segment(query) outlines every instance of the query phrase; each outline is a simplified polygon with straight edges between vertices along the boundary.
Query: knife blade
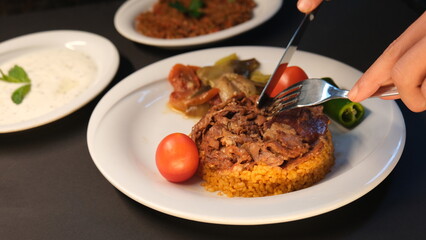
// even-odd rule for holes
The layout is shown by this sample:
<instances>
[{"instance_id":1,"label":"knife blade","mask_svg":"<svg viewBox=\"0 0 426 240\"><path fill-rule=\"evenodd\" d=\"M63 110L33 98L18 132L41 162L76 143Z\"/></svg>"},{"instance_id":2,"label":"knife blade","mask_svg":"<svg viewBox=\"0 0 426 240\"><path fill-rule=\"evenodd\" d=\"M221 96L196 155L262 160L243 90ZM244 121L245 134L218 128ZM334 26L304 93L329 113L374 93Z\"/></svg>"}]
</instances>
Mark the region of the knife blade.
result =
<instances>
[{"instance_id":1,"label":"knife blade","mask_svg":"<svg viewBox=\"0 0 426 240\"><path fill-rule=\"evenodd\" d=\"M281 76L284 72L288 65L294 53L295 52L305 30L310 22L313 20L318 8L310 13L304 15L304 16L289 41L283 55L280 60L274 71L261 93L257 102L257 108L263 108L269 105L273 100L273 96L271 96L272 91L277 84Z\"/></svg>"}]
</instances>

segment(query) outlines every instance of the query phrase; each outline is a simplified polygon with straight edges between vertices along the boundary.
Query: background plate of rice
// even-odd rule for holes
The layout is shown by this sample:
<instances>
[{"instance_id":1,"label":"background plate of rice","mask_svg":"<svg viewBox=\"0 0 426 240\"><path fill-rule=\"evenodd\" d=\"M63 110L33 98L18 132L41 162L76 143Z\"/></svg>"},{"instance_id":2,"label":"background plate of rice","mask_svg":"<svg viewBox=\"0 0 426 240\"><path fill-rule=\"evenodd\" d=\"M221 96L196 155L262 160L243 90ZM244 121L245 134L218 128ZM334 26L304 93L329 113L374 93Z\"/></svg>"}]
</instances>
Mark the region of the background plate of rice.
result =
<instances>
[{"instance_id":1,"label":"background plate of rice","mask_svg":"<svg viewBox=\"0 0 426 240\"><path fill-rule=\"evenodd\" d=\"M179 63L202 66L211 65L219 58L235 53L242 59L255 58L261 62L261 72L270 74L283 53L283 48L249 46L241 47L230 47L206 49L182 54L155 63L139 70L124 79L110 90L97 105L90 119L87 136L89 150L95 164L107 180L119 190L132 199L146 206L169 215L201 222L236 225L251 225L284 222L301 219L321 214L343 206L361 197L382 182L394 168L400 158L405 142L405 127L402 115L395 102L376 99L370 99L363 102L368 110L367 118L352 131L345 130L332 123L330 127L332 132L335 149L336 163L329 174L323 180L311 187L286 194L256 198L230 198L206 191L201 185L201 180L196 177L183 184L170 183L161 176L155 165L155 150L162 138L171 133L178 132L189 134L197 120L187 118L169 109L166 105L171 88L166 80L168 72L174 64ZM349 88L361 76L361 72L345 64L323 56L298 50L292 60L291 65L301 66L310 77L332 77L342 88Z\"/></svg>"},{"instance_id":2,"label":"background plate of rice","mask_svg":"<svg viewBox=\"0 0 426 240\"><path fill-rule=\"evenodd\" d=\"M149 37L142 34L136 31L134 23L136 16L143 12L149 11L157 0L130 0L124 3L117 11L114 17L114 25L117 31L123 36L132 41L153 46L169 48L174 48L191 47L210 43L226 39L250 30L260 25L268 20L278 12L282 5L283 0L269 0L265 1L255 0L257 6L253 11L254 17L248 21L230 28L213 33L194 37L179 39L164 39Z\"/></svg>"}]
</instances>

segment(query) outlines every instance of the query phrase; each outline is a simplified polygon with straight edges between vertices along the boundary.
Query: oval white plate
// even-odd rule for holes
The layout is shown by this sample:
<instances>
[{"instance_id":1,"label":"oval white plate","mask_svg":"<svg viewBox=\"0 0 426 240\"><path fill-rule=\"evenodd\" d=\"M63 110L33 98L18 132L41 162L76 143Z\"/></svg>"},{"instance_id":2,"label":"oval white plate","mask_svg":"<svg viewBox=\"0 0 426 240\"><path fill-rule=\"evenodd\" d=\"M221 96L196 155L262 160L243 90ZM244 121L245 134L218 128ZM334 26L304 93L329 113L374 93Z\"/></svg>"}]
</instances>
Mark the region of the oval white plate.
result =
<instances>
[{"instance_id":1,"label":"oval white plate","mask_svg":"<svg viewBox=\"0 0 426 240\"><path fill-rule=\"evenodd\" d=\"M92 33L72 30L58 30L54 31L49 31L30 34L18 37L5 41L0 44L0 64L14 58L44 49L55 48L67 48L73 50L82 52L91 57L97 67L97 74L91 85L83 92L70 102L50 112L38 117L17 123L12 124L0 125L0 133L14 132L32 128L46 124L61 118L75 111L87 103L100 93L110 82L114 76L118 68L119 62L119 55L117 49L110 41L103 37Z\"/></svg>"},{"instance_id":2,"label":"oval white plate","mask_svg":"<svg viewBox=\"0 0 426 240\"><path fill-rule=\"evenodd\" d=\"M150 65L132 74L118 84L103 97L95 109L89 122L87 137L89 150L94 162L101 172L115 187L134 200L149 207L170 215L192 220L211 223L251 225L283 222L305 218L327 212L347 204L364 195L380 183L392 170L398 161L405 143L405 127L402 115L395 102L371 98L363 103L368 109L368 115L364 121L352 131L346 131L332 124L331 128L335 145L336 164L323 181L309 188L290 193L275 196L256 198L228 198L203 190L197 177L185 184L175 184L168 182L159 174L155 164L155 153L157 145L163 137L174 132L190 133L192 127L196 122L170 110L166 106L171 89L166 79L168 72L174 64L179 63L203 66L212 64L215 60L235 52L243 59L254 57L260 61L263 73L271 73L284 52L283 48L261 47L228 47L196 51L175 56ZM331 77L341 86L349 88L362 73L353 68L330 58L297 50L290 64L302 66L310 77Z\"/></svg>"},{"instance_id":3,"label":"oval white plate","mask_svg":"<svg viewBox=\"0 0 426 240\"><path fill-rule=\"evenodd\" d=\"M228 29L223 30L215 33L194 37L182 39L163 39L148 37L136 31L134 25L134 20L140 13L148 11L157 0L146 0L142 1L138 0L128 0L117 11L114 18L114 23L115 27L120 34L132 41L148 45L162 47L175 48L180 47L193 46L210 43L232 37L256 27L269 19L281 8L282 0L270 0L264 1L256 0L257 6L254 10L254 16L251 20Z\"/></svg>"}]
</instances>

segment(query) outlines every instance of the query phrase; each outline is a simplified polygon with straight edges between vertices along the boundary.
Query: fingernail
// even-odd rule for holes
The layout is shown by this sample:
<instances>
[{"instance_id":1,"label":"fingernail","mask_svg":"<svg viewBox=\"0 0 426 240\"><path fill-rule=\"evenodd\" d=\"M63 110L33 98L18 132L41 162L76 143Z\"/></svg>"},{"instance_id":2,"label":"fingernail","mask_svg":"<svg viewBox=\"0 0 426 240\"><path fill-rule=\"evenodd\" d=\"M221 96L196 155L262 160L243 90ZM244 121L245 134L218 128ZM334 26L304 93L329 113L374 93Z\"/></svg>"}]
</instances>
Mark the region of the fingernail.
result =
<instances>
[{"instance_id":1,"label":"fingernail","mask_svg":"<svg viewBox=\"0 0 426 240\"><path fill-rule=\"evenodd\" d=\"M349 91L348 96L351 101L354 101L355 100L358 93L358 86L356 85Z\"/></svg>"},{"instance_id":2,"label":"fingernail","mask_svg":"<svg viewBox=\"0 0 426 240\"><path fill-rule=\"evenodd\" d=\"M297 6L300 11L306 13L311 11L312 5L310 1L308 1L300 0L299 2L298 0Z\"/></svg>"}]
</instances>

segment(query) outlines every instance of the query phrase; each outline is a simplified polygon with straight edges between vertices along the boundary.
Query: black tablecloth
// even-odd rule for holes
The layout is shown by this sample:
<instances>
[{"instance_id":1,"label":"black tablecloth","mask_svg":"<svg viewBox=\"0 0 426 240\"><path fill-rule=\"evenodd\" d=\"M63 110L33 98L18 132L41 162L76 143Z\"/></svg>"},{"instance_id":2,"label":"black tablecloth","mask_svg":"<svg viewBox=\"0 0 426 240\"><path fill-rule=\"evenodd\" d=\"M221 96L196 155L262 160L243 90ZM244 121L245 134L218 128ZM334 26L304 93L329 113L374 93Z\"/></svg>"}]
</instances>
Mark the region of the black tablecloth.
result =
<instances>
[{"instance_id":1,"label":"black tablecloth","mask_svg":"<svg viewBox=\"0 0 426 240\"><path fill-rule=\"evenodd\" d=\"M0 41L30 33L48 30L69 29L93 32L110 39L120 51L120 65L114 80L101 95L71 115L47 125L25 131L0 135L0 239L426 239L426 227L424 221L426 214L426 159L424 138L426 134L426 113L412 113L398 100L405 121L407 132L406 144L401 159L391 174L372 191L353 202L333 211L311 218L284 223L255 226L230 226L195 222L174 217L155 211L132 200L117 190L103 177L94 164L89 154L86 141L87 124L92 111L103 94L109 89L131 73L161 59L194 49L168 50L134 43L121 36L113 26L113 16L123 1L90 4L4 16L0 16ZM323 5L315 21L308 27L299 49L330 57L365 71L389 44L424 11L399 0L334 0ZM230 39L203 47L246 45L284 47L294 28L298 14L294 9L295 1L288 0L274 17L264 24L250 31Z\"/></svg>"}]
</instances>

